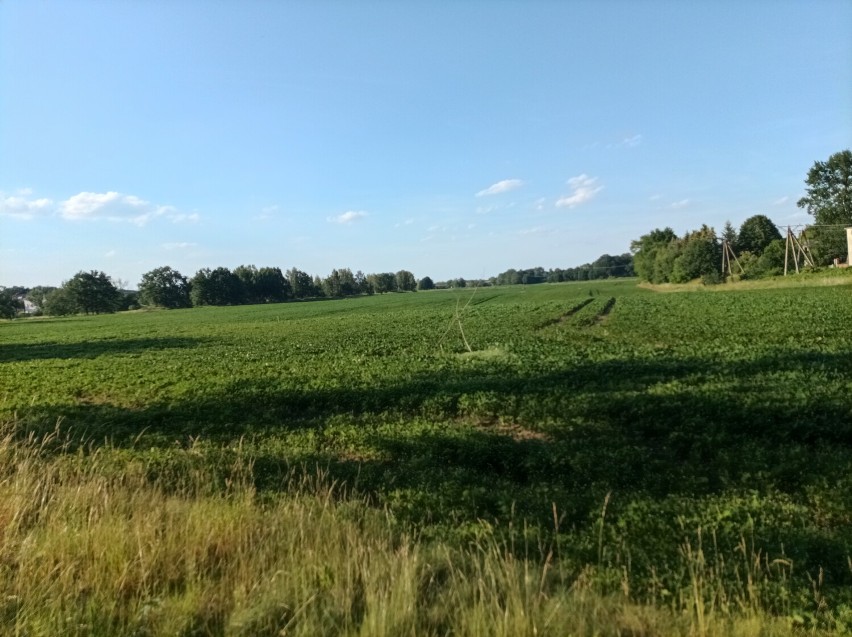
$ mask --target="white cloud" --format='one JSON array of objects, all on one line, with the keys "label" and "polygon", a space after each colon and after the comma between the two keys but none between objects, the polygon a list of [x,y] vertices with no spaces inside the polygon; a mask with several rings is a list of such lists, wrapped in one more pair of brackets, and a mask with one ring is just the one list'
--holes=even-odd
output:
[{"label": "white cloud", "polygon": [[783,196],[773,201],[772,205],[776,206],[785,204],[789,199],[789,196]]},{"label": "white cloud", "polygon": [[53,201],[46,198],[32,199],[28,197],[33,193],[30,189],[20,189],[16,195],[6,196],[0,191],[0,216],[7,216],[26,220],[31,219],[36,216],[48,213],[52,209]]},{"label": "white cloud", "polygon": [[188,214],[180,213],[172,206],[153,204],[134,195],[127,195],[112,191],[104,193],[82,192],[60,203],[59,208],[61,216],[68,220],[105,220],[123,222],[128,222],[141,226],[158,217],[165,217],[174,222],[189,221],[196,221],[199,217],[198,213]]},{"label": "white cloud", "polygon": [[106,258],[110,258],[114,257],[117,254],[115,249],[112,250],[110,250],[104,255]]},{"label": "white cloud", "polygon": [[190,213],[188,214],[176,212],[167,216],[174,223],[178,223],[187,222],[194,223],[200,221],[200,215],[197,213]]},{"label": "white cloud", "polygon": [[481,191],[477,192],[475,196],[478,197],[500,194],[506,192],[516,189],[525,184],[521,179],[506,179],[498,182]]},{"label": "white cloud", "polygon": [[619,146],[623,147],[632,148],[636,147],[641,144],[642,140],[642,134],[637,134],[632,136],[625,138],[620,142]]},{"label": "white cloud", "polygon": [[563,207],[572,208],[587,202],[594,198],[598,192],[602,190],[603,186],[597,185],[597,178],[588,177],[585,173],[578,176],[570,178],[567,183],[572,189],[572,194],[558,199],[556,203],[556,207]]},{"label": "white cloud", "polygon": [[673,209],[680,209],[685,207],[690,204],[690,200],[688,199],[683,199],[678,201],[671,203],[669,207]]},{"label": "white cloud", "polygon": [[328,221],[341,224],[349,224],[357,221],[369,215],[368,213],[363,211],[347,211],[337,216],[328,218]]},{"label": "white cloud", "polygon": [[655,194],[649,197],[650,202],[651,201],[656,201],[661,199],[662,197],[663,196],[659,194]]}]

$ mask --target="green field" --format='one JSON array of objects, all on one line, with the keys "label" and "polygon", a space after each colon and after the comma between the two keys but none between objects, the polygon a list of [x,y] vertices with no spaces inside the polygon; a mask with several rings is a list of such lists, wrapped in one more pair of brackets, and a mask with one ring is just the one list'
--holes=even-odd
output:
[{"label": "green field", "polygon": [[[5,430],[0,471],[0,626],[0,634],[280,634],[551,634],[775,634],[852,630],[852,334],[849,329],[852,285],[655,292],[621,281],[452,290],[273,305],[162,311],[0,322],[0,418]],[[303,553],[289,561],[268,547],[289,542]],[[302,534],[294,540],[282,519],[297,520]]]}]

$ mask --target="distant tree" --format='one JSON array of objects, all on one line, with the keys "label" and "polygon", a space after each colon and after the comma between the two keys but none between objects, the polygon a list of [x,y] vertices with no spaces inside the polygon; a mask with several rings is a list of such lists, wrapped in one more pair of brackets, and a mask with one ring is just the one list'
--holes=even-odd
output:
[{"label": "distant tree", "polygon": [[12,319],[16,317],[19,310],[23,309],[23,302],[13,290],[7,288],[0,291],[0,318],[8,319]]},{"label": "distant tree", "polygon": [[319,275],[315,275],[312,280],[312,283],[310,292],[310,296],[320,298],[324,297],[325,293],[322,284],[322,280]]},{"label": "distant tree", "polygon": [[312,289],[313,285],[312,278],[306,273],[293,266],[287,273],[287,278],[289,283],[292,296],[300,299],[312,296]]},{"label": "distant tree", "polygon": [[772,221],[764,215],[754,215],[745,220],[741,226],[737,236],[737,240],[735,245],[737,252],[749,252],[759,256],[769,244],[782,238],[778,229]]},{"label": "distant tree", "polygon": [[418,290],[430,290],[435,289],[435,284],[429,276],[424,277],[418,282],[417,287]]},{"label": "distant tree", "polygon": [[714,230],[705,225],[701,229],[687,234],[681,242],[679,253],[672,263],[672,269],[668,279],[674,283],[683,283],[700,278],[705,282],[721,283],[721,247],[718,242]]},{"label": "distant tree", "polygon": [[657,252],[654,264],[653,283],[661,283],[672,282],[672,275],[674,271],[674,264],[681,252],[683,244],[679,239],[672,242],[664,249]]},{"label": "distant tree", "polygon": [[816,227],[808,229],[815,256],[820,264],[828,264],[835,257],[847,254],[847,248],[844,227],[852,226],[852,151],[844,150],[830,156],[826,162],[816,161],[809,171],[805,181],[807,194],[797,202],[798,206],[807,210],[814,218]]},{"label": "distant tree", "polygon": [[258,302],[267,303],[273,303],[282,302],[290,298],[291,294],[290,284],[283,274],[280,268],[276,267],[263,267],[257,270],[254,283],[255,285],[254,294]]},{"label": "distant tree", "polygon": [[233,274],[240,280],[241,295],[237,303],[256,304],[261,302],[257,287],[258,269],[253,265],[240,265],[233,270]]},{"label": "distant tree", "polygon": [[80,271],[68,281],[63,286],[71,296],[78,310],[87,314],[110,313],[116,311],[120,298],[120,293],[108,276],[104,272],[93,270],[88,272]]},{"label": "distant tree", "polygon": [[191,289],[190,294],[193,306],[214,305],[218,306],[225,305],[235,305],[241,302],[243,296],[242,281],[226,267],[219,267],[213,270],[206,268],[199,270],[190,282]]},{"label": "distant tree", "polygon": [[76,314],[79,310],[76,301],[71,293],[65,286],[52,289],[44,298],[42,309],[44,313],[49,316],[66,316]]},{"label": "distant tree", "polygon": [[340,297],[344,296],[341,284],[341,273],[335,268],[322,282],[322,286],[325,296],[332,297]]},{"label": "distant tree", "polygon": [[367,276],[359,269],[354,276],[356,288],[358,293],[372,295],[374,292],[373,288],[369,281]]},{"label": "distant tree", "polygon": [[630,250],[633,255],[633,264],[637,276],[652,283],[661,283],[667,281],[675,257],[672,248],[677,241],[677,236],[672,229],[668,227],[662,230],[656,229],[638,239],[631,242]]},{"label": "distant tree", "polygon": [[375,273],[368,275],[367,279],[376,293],[383,293],[396,291],[396,275],[393,273]]},{"label": "distant tree", "polygon": [[417,287],[417,282],[414,276],[410,271],[404,270],[400,270],[395,275],[396,284],[397,290],[402,292],[407,291],[416,291]]},{"label": "distant tree", "polygon": [[784,261],[785,255],[785,241],[779,238],[768,245],[763,251],[758,260],[758,267],[762,276],[775,276],[783,274]]},{"label": "distant tree", "polygon": [[140,306],[139,301],[139,295],[138,291],[125,289],[120,289],[116,305],[116,311],[126,311],[139,309]]},{"label": "distant tree", "polygon": [[342,268],[338,270],[338,277],[340,289],[340,294],[343,296],[352,296],[359,293],[359,288],[355,276],[349,268]]},{"label": "distant tree", "polygon": [[467,287],[467,282],[464,278],[461,277],[448,281],[449,286],[452,288],[463,288]]},{"label": "distant tree", "polygon": [[807,194],[798,201],[797,205],[813,216],[817,224],[845,225],[852,226],[852,151],[844,150],[830,156],[826,162],[817,161],[809,171],[805,181]]},{"label": "distant tree", "polygon": [[172,309],[191,307],[189,282],[184,275],[168,266],[162,266],[144,274],[139,284],[139,301],[145,305],[152,305]]},{"label": "distant tree", "polygon": [[58,288],[50,286],[35,286],[28,291],[25,298],[32,303],[43,312],[46,299],[49,293]]}]

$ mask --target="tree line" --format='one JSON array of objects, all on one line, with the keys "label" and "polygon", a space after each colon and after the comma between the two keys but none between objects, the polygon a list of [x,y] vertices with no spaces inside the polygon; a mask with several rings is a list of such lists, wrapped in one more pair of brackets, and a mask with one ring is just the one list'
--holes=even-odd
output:
[{"label": "tree line", "polygon": [[[780,275],[784,270],[786,242],[778,228],[767,216],[759,214],[747,218],[737,231],[728,221],[720,235],[707,225],[678,237],[671,228],[656,229],[631,242],[635,273],[639,278],[652,283],[684,283],[698,278],[705,284],[721,283],[726,279],[722,269],[722,253],[728,246],[737,258],[737,277],[749,279]],[[814,222],[805,228],[808,250],[816,266],[828,266],[837,258],[845,259],[848,251],[844,227],[852,226],[852,151],[846,150],[834,154],[825,162],[817,161],[808,173],[806,180],[806,195],[796,203],[814,217]]]},{"label": "tree line", "polygon": [[59,287],[39,286],[33,288],[13,287],[0,290],[0,318],[14,318],[23,308],[24,298],[37,307],[37,313],[55,316],[108,313],[147,306],[174,309],[208,306],[278,303],[294,300],[333,298],[435,289],[588,280],[633,275],[633,257],[628,254],[618,256],[603,255],[595,262],[574,268],[546,270],[540,267],[523,270],[512,269],[488,279],[465,279],[460,277],[437,283],[427,276],[418,280],[409,270],[366,274],[346,268],[334,269],[327,277],[312,276],[296,267],[283,271],[277,267],[257,267],[253,265],[242,265],[232,270],[226,267],[202,268],[190,278],[170,266],[158,267],[142,275],[137,291],[123,289],[126,285],[97,270],[79,272]]},{"label": "tree line", "polygon": [[409,270],[367,274],[347,268],[334,269],[327,277],[312,276],[296,267],[283,271],[277,267],[257,267],[253,265],[242,265],[232,270],[226,267],[202,268],[189,278],[170,266],[162,266],[143,274],[137,291],[127,290],[125,282],[112,279],[102,271],[80,271],[59,287],[37,286],[31,289],[18,286],[0,289],[0,318],[13,318],[23,309],[25,298],[37,308],[36,312],[54,316],[108,313],[147,306],[174,309],[208,306],[278,303],[294,300],[333,298],[423,290],[588,280],[634,276],[632,255],[611,256],[606,253],[593,262],[572,268],[551,268],[511,269],[487,279],[470,279],[458,278],[436,282],[427,276],[418,280]]},{"label": "tree line", "polygon": [[490,283],[494,285],[507,285],[549,283],[595,280],[610,278],[631,277],[635,276],[633,261],[633,255],[626,253],[621,255],[613,256],[605,253],[593,262],[576,267],[563,269],[559,268],[545,269],[541,267],[520,270],[510,269],[491,278]]},{"label": "tree line", "polygon": [[434,285],[429,277],[417,281],[409,270],[401,270],[395,273],[377,273],[366,275],[360,271],[354,273],[348,268],[335,269],[326,277],[313,276],[295,267],[285,272],[277,267],[256,267],[252,265],[241,265],[233,270],[223,267],[199,269],[191,279],[169,266],[162,266],[143,274],[137,291],[123,290],[122,282],[115,281],[100,271],[79,272],[59,287],[8,288],[0,293],[0,312],[6,295],[12,300],[10,311],[4,316],[11,318],[22,308],[23,299],[31,301],[45,314],[59,316],[75,314],[98,314],[149,306],[177,309],[194,307],[273,303],[318,298],[340,298],[350,296],[414,291],[418,289],[431,289]]}]

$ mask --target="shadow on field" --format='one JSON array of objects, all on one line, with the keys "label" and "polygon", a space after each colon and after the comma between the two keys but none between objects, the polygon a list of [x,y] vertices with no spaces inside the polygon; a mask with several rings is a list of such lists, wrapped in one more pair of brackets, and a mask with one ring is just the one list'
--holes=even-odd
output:
[{"label": "shadow on field", "polygon": [[[328,478],[389,507],[401,521],[456,529],[476,520],[528,521],[542,529],[553,528],[552,507],[565,519],[561,529],[581,536],[574,547],[583,560],[596,560],[602,502],[609,501],[608,530],[630,538],[635,567],[643,550],[648,564],[677,558],[684,527],[676,526],[685,515],[690,532],[705,522],[704,515],[724,515],[726,542],[734,547],[755,515],[765,520],[758,539],[770,552],[789,556],[802,574],[826,568],[826,579],[852,584],[846,561],[852,525],[852,398],[846,393],[850,353],[799,352],[750,360],[717,363],[698,358],[626,359],[565,365],[544,373],[512,373],[508,367],[480,360],[447,372],[413,375],[381,386],[291,389],[269,380],[235,380],[218,391],[132,409],[94,403],[17,408],[21,435],[52,432],[57,424],[94,448],[104,441],[141,457],[156,478],[186,470],[195,461],[218,476],[229,476],[238,446],[252,459],[255,486],[263,493],[288,488],[294,469],[315,475],[318,469]],[[714,514],[700,498],[733,493],[750,500]],[[193,346],[187,341],[139,340],[138,347]],[[203,453],[183,453],[199,438],[207,444]],[[809,497],[820,518],[810,520],[811,510],[801,503]],[[58,453],[76,452],[73,446],[56,448]]]},{"label": "shadow on field", "polygon": [[102,355],[134,354],[153,349],[187,348],[197,346],[201,339],[181,337],[170,337],[166,338],[110,339],[64,343],[0,344],[0,363],[53,359],[95,358]]},{"label": "shadow on field", "polygon": [[[500,512],[519,498],[536,498],[536,507],[565,493],[587,513],[610,491],[640,493],[656,497],[671,494],[701,495],[736,489],[796,491],[807,485],[849,473],[852,463],[852,397],[815,380],[812,386],[793,385],[783,394],[774,379],[792,371],[810,370],[824,377],[846,378],[849,353],[806,353],[710,366],[701,359],[660,360],[632,359],[574,365],[547,374],[511,375],[486,365],[449,372],[419,375],[386,386],[292,390],[268,381],[236,380],[217,393],[201,393],[175,402],[153,403],[137,410],[83,401],[75,405],[19,407],[18,418],[27,431],[52,431],[57,422],[92,441],[108,440],[117,447],[133,447],[142,433],[148,446],[183,444],[192,436],[216,444],[232,444],[245,437],[257,451],[258,487],[274,488],[282,471],[294,463],[316,463],[328,467],[333,479],[355,480],[368,491],[388,492],[402,488],[421,489],[472,505],[464,511],[475,517]],[[86,344],[79,355],[162,347],[190,347],[193,339],[141,339]],[[73,356],[77,346],[61,345],[58,353],[47,345],[3,351],[3,356],[37,357]],[[285,441],[269,452],[269,440]]]}]

